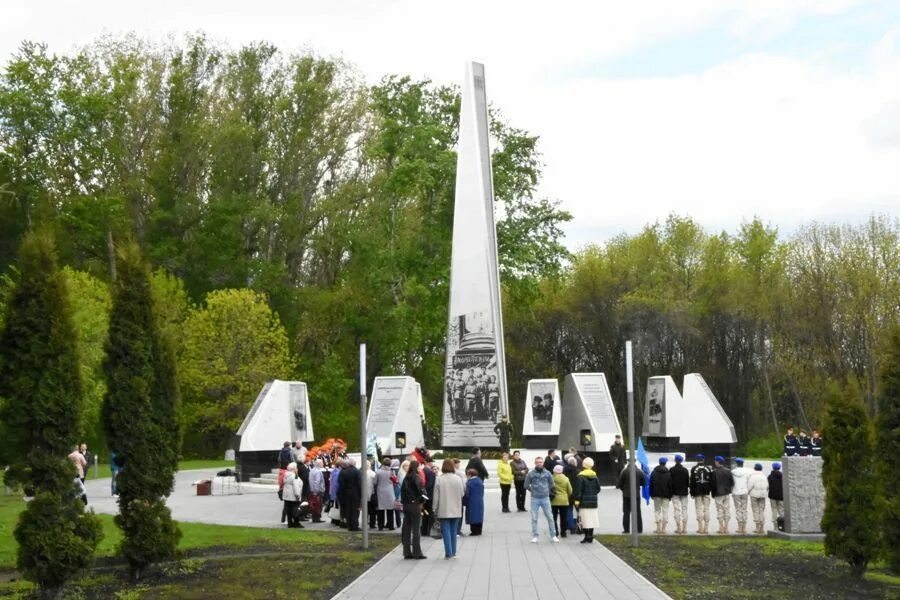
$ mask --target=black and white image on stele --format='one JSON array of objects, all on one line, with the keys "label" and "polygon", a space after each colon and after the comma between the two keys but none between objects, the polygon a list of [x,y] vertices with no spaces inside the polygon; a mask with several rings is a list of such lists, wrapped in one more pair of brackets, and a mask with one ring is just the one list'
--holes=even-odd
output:
[{"label": "black and white image on stele", "polygon": [[493,430],[495,425],[508,410],[503,333],[489,141],[489,126],[483,64],[469,62],[462,88],[455,195],[451,268],[442,424],[442,446],[452,448],[479,446],[498,447],[498,439]]},{"label": "black and white image on stele", "polygon": [[559,431],[561,413],[559,402],[559,389],[557,379],[536,379],[528,381],[525,409],[525,417],[523,423],[523,435],[558,435]]},{"label": "black and white image on stele", "polygon": [[647,399],[645,417],[647,425],[644,432],[645,434],[654,435],[662,435],[663,429],[663,407],[665,400],[665,381],[661,378],[649,378],[647,385]]},{"label": "black and white image on stele", "polygon": [[310,439],[307,429],[307,408],[306,385],[298,383],[288,383],[291,430],[292,432],[290,439],[293,441],[298,439],[302,440],[306,440]]},{"label": "black and white image on stele", "polygon": [[681,395],[671,376],[656,376],[648,378],[644,418],[643,435],[649,437],[672,438],[679,437],[683,418],[683,405]]}]

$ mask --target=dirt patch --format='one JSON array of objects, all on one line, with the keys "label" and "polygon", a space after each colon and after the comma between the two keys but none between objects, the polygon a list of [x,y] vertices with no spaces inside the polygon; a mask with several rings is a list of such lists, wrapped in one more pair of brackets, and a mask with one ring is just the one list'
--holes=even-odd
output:
[{"label": "dirt patch", "polygon": [[769,600],[795,600],[801,596],[804,600],[849,599],[879,599],[900,600],[900,578],[892,577],[876,564],[864,580],[853,579],[846,563],[825,556],[822,544],[756,538],[656,537],[642,536],[638,548],[630,548],[630,536],[600,536],[600,541],[657,586],[675,599],[697,600],[765,598]]}]

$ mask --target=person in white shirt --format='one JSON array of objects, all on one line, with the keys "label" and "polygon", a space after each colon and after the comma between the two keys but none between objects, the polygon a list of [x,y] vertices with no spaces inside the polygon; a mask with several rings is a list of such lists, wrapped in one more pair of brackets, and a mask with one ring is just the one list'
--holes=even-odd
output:
[{"label": "person in white shirt", "polygon": [[769,490],[769,483],[767,477],[762,473],[763,465],[760,463],[756,463],[753,471],[748,478],[748,492],[750,500],[753,517],[756,527],[755,533],[760,534],[764,534],[765,508]]},{"label": "person in white shirt", "polygon": [[734,461],[737,466],[732,471],[732,475],[734,479],[734,487],[732,493],[732,498],[738,527],[736,533],[743,534],[747,534],[746,525],[748,518],[747,510],[748,500],[748,479],[750,475],[750,470],[744,467],[744,460],[736,457]]}]

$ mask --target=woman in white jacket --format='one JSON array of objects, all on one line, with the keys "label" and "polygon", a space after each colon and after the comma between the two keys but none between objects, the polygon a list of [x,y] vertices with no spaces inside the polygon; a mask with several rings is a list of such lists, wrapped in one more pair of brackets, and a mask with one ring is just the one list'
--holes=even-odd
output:
[{"label": "woman in white jacket", "polygon": [[756,534],[764,534],[765,503],[768,496],[769,486],[767,477],[762,472],[764,466],[760,463],[756,463],[753,471],[747,479],[748,485],[748,489],[753,517],[756,525]]},{"label": "woman in white jacket", "polygon": [[299,518],[299,506],[302,496],[302,491],[303,485],[301,480],[297,475],[297,467],[296,463],[290,463],[287,467],[287,473],[284,480],[283,499],[287,516],[287,528],[303,528]]}]

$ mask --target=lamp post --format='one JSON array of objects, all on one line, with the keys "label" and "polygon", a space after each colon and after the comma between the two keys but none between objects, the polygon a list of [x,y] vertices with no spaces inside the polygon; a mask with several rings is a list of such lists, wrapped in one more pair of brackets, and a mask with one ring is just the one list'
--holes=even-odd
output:
[{"label": "lamp post", "polygon": [[630,515],[631,547],[638,547],[637,515],[638,505],[636,489],[636,454],[634,424],[634,404],[632,362],[632,342],[628,340],[625,347],[626,365],[627,399],[629,454],[630,462],[629,469],[630,503]]},{"label": "lamp post", "polygon": [[360,366],[360,438],[361,458],[359,468],[361,480],[362,501],[360,505],[360,515],[362,535],[362,548],[367,550],[369,534],[368,530],[367,503],[369,497],[368,490],[368,470],[366,466],[367,448],[366,419],[366,405],[367,401],[366,392],[366,344],[360,344],[359,356]]}]

